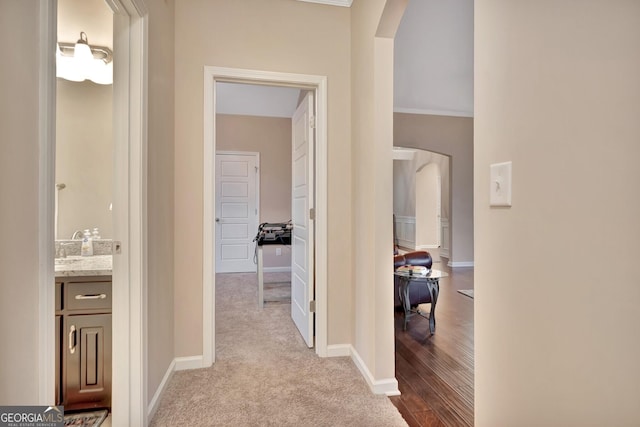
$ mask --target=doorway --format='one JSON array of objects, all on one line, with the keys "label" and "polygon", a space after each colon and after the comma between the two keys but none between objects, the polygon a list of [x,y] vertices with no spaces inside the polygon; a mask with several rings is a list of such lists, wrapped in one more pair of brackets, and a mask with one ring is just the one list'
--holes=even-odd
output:
[{"label": "doorway", "polygon": [[[146,335],[144,314],[146,310],[146,274],[145,270],[146,238],[146,198],[146,62],[144,49],[147,44],[147,10],[144,0],[108,0],[108,4],[114,14],[114,59],[115,75],[129,76],[113,86],[114,106],[114,145],[113,230],[116,253],[113,260],[113,311],[113,332],[112,425],[147,425],[146,371]],[[52,241],[54,234],[55,149],[55,58],[51,53],[55,51],[57,39],[56,30],[57,2],[41,2],[40,62],[42,66],[40,83],[41,105],[40,126],[42,130],[40,138],[42,175],[39,187],[39,204],[46,207],[40,217],[39,243],[45,255],[43,263],[52,267],[54,255]],[[39,388],[40,404],[47,405],[54,401],[55,368],[52,362],[55,355],[53,269],[45,267],[40,270],[39,290],[40,302],[39,340],[43,347],[39,361],[42,380]]]},{"label": "doorway", "polygon": [[216,147],[216,126],[215,122],[216,110],[216,82],[241,83],[299,88],[309,90],[315,93],[315,125],[317,144],[315,163],[316,176],[315,189],[315,202],[317,206],[315,213],[316,236],[315,245],[315,303],[316,307],[315,318],[316,352],[320,357],[327,357],[327,282],[327,254],[326,250],[327,218],[326,214],[327,200],[327,127],[326,123],[327,103],[326,77],[320,76],[279,73],[262,71],[212,67],[206,66],[204,72],[204,169],[203,198],[204,202],[203,293],[203,366],[210,366],[215,360],[215,233],[215,169],[213,160]]},{"label": "doorway", "polygon": [[439,262],[441,257],[449,258],[450,229],[448,225],[451,209],[450,184],[451,180],[450,171],[451,158],[446,155],[420,149],[395,147],[394,152],[393,181],[393,209],[396,220],[396,227],[399,246],[406,251],[417,250],[426,250],[430,252],[435,262]]}]

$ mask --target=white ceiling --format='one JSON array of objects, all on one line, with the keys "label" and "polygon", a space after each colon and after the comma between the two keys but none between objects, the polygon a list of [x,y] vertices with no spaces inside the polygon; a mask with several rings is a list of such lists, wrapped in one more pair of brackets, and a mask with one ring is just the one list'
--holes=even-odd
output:
[{"label": "white ceiling", "polygon": [[473,116],[473,0],[410,0],[396,35],[394,47],[394,111],[429,114],[463,116]]},{"label": "white ceiling", "polygon": [[[410,0],[395,38],[394,51],[394,111],[399,112],[473,117],[473,0]],[[233,103],[235,114],[243,114],[285,117],[282,112],[288,109],[288,105],[277,105],[281,102],[288,104],[287,95],[275,95],[270,99],[265,99],[266,94],[264,87],[254,86],[232,89],[242,91],[241,96],[235,96],[230,88],[223,99],[218,97],[218,110],[227,108],[227,102]],[[298,0],[308,2],[349,7],[352,0]],[[269,95],[291,89],[271,88]]]},{"label": "white ceiling", "polygon": [[216,113],[228,114],[292,118],[297,106],[300,92],[300,89],[283,87],[229,83],[222,83],[218,82],[216,85]]}]

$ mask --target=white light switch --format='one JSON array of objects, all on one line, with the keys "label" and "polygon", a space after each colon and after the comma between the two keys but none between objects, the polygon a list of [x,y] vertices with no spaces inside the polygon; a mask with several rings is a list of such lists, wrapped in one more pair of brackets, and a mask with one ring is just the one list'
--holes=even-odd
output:
[{"label": "white light switch", "polygon": [[512,173],[512,162],[497,163],[490,166],[490,206],[503,206],[511,207]]}]

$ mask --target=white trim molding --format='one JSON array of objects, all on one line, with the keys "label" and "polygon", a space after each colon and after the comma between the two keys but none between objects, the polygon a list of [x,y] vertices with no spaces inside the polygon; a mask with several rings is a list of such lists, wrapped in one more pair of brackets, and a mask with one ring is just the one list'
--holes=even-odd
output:
[{"label": "white trim molding", "polygon": [[56,129],[55,125],[56,111],[56,78],[54,57],[51,53],[55,51],[56,41],[57,1],[39,1],[39,21],[41,30],[39,34],[39,79],[38,86],[39,94],[38,141],[39,146],[38,217],[39,228],[38,241],[39,263],[38,336],[40,347],[38,356],[39,378],[38,400],[40,405],[50,405],[55,399],[55,370],[54,357],[55,351],[54,306],[54,249],[52,243],[54,239],[54,221],[55,145]]},{"label": "white trim molding", "polygon": [[416,249],[416,243],[415,239],[416,233],[416,218],[408,216],[402,216],[396,215],[396,236],[398,241],[398,245],[403,248],[414,250]]},{"label": "white trim molding", "polygon": [[409,114],[430,115],[441,116],[464,117],[474,117],[473,112],[461,111],[448,110],[434,109],[427,109],[405,108],[394,108],[394,113],[405,113]]},{"label": "white trim molding", "polygon": [[163,394],[176,369],[176,358],[170,364],[161,381],[148,406],[147,415],[147,420],[150,422],[157,411]]},{"label": "white trim molding", "polygon": [[447,264],[448,266],[453,268],[460,267],[474,267],[474,262],[472,261],[462,261],[458,262],[450,261]]},{"label": "white trim molding", "polygon": [[216,82],[230,82],[278,86],[297,87],[315,91],[316,109],[316,206],[316,225],[315,254],[316,282],[315,345],[316,353],[321,357],[327,357],[328,312],[327,299],[328,254],[327,249],[328,182],[327,113],[327,76],[297,74],[208,66],[204,66],[203,117],[203,244],[202,252],[203,278],[203,358],[202,363],[203,367],[211,366],[215,360],[215,230],[213,226],[215,214],[215,164],[216,140],[215,136],[216,90]]},{"label": "white trim molding", "polygon": [[441,218],[441,242],[442,244],[440,250],[440,257],[450,258],[450,246],[449,241],[450,243],[450,231],[449,229],[450,227],[448,218]]},{"label": "white trim molding", "polygon": [[327,345],[327,357],[350,357],[352,352],[352,346],[349,344],[340,344],[336,345]]},{"label": "white trim molding", "polygon": [[413,160],[417,151],[417,150],[413,149],[400,147],[395,147],[394,145],[393,150],[393,160],[399,160],[408,161]]},{"label": "white trim molding", "polygon": [[350,356],[354,363],[361,373],[373,393],[388,396],[396,396],[401,394],[398,387],[398,383],[395,377],[379,380],[375,380],[364,362],[356,350],[353,346],[350,346]]},{"label": "white trim molding", "polygon": [[195,369],[199,369],[205,367],[207,367],[204,362],[204,358],[201,354],[196,356],[176,357],[174,360],[175,366],[175,370],[178,371]]},{"label": "white trim molding", "polygon": [[291,271],[291,267],[289,266],[282,266],[280,267],[264,267],[263,270],[264,273],[281,273],[279,272],[286,273],[290,273]]},{"label": "white trim molding", "polygon": [[144,0],[112,0],[114,18],[114,74],[124,78],[114,80],[114,139],[115,176],[113,185],[114,191],[114,239],[121,241],[122,254],[114,255],[112,283],[113,289],[113,301],[112,316],[113,330],[112,407],[113,425],[147,425],[148,408],[147,333],[147,203],[147,63],[148,17]]},{"label": "white trim molding", "polygon": [[346,7],[351,7],[352,3],[353,0],[297,0],[300,1],[310,3],[315,3],[328,5]]},{"label": "white trim molding", "polygon": [[416,248],[416,250],[424,250],[433,249],[437,249],[441,246],[437,245],[417,245]]}]

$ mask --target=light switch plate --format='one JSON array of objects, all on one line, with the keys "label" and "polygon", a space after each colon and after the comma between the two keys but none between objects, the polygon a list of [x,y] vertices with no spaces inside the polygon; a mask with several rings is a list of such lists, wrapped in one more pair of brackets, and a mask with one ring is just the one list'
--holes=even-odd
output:
[{"label": "light switch plate", "polygon": [[506,207],[510,207],[512,202],[512,161],[499,163],[490,165],[490,206]]}]

